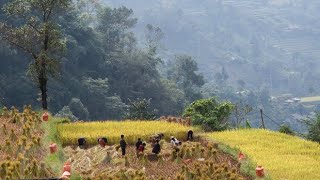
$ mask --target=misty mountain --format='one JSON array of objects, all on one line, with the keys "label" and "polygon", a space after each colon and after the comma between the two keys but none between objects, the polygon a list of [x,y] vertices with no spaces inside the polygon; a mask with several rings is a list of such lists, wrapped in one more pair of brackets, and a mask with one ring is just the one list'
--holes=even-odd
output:
[{"label": "misty mountain", "polygon": [[200,1],[184,0],[171,1],[167,0],[103,0],[107,4],[114,7],[125,6],[132,9],[139,20],[135,30],[140,39],[144,39],[144,29],[147,24],[152,24],[161,28],[165,35],[163,45],[167,50],[163,51],[163,56],[169,59],[176,53],[187,53],[196,58],[203,72],[209,81],[213,79],[216,72],[220,72],[223,66],[229,75],[228,83],[237,88],[239,80],[244,81],[247,89],[254,89],[266,87],[274,94],[290,92],[301,96],[309,94],[311,89],[318,89],[319,75],[320,75],[318,58],[320,57],[319,30],[320,23],[318,10],[320,6],[320,2],[315,0],[306,1],[302,0],[216,0],[204,0]]}]

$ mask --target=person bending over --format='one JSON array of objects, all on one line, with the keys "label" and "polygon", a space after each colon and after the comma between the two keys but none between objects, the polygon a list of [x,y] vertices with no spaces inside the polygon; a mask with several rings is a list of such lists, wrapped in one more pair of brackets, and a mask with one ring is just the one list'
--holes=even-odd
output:
[{"label": "person bending over", "polygon": [[159,145],[159,140],[156,140],[156,142],[152,150],[153,153],[155,154],[159,154],[161,150],[160,143]]}]

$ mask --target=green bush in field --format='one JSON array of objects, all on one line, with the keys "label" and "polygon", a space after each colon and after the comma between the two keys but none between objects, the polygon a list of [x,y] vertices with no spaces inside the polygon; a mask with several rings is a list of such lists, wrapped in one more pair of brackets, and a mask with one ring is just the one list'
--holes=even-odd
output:
[{"label": "green bush in field", "polygon": [[228,102],[224,102],[222,103],[218,102],[215,98],[210,98],[208,99],[201,99],[194,102],[189,105],[184,111],[183,116],[186,117],[191,117],[193,126],[194,125],[199,125],[206,131],[219,131],[227,129],[228,125],[228,119],[234,107],[232,103]]},{"label": "green bush in field", "polygon": [[295,132],[287,125],[282,125],[279,130],[279,132],[291,135],[295,135]]}]

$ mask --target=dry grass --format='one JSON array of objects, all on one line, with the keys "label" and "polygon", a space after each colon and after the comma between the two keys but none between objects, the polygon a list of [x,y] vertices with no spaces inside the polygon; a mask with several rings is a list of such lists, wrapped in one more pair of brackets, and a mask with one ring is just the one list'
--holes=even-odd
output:
[{"label": "dry grass", "polygon": [[[6,143],[6,140],[9,140],[11,143],[11,145],[10,145],[14,152],[17,148],[17,142],[13,141],[15,140],[11,138],[13,133],[17,138],[22,137],[23,133],[22,134],[23,128],[24,127],[20,124],[14,123],[10,123],[11,119],[12,118],[8,118],[0,117],[0,125],[1,129],[0,134],[0,144],[2,147],[2,149],[0,151],[0,161],[1,161],[5,160],[7,156],[12,156],[4,150],[4,147]],[[44,133],[41,129],[34,129],[33,132],[33,136],[37,137],[41,137]],[[40,152],[36,154],[36,158],[38,159],[42,159],[44,157],[45,153],[40,151]],[[6,134],[4,133],[6,130]],[[30,141],[31,137],[30,139],[27,139]]]},{"label": "dry grass", "polygon": [[47,164],[43,160],[49,151],[43,146],[41,137],[45,134],[41,127],[42,121],[40,117],[36,112],[32,111],[30,106],[25,106],[23,112],[19,113],[19,111],[14,108],[10,111],[5,108],[2,115],[0,115],[0,124],[1,128],[0,137],[1,135],[0,141],[1,145],[0,150],[0,179],[30,179],[48,177],[52,176],[53,174]]},{"label": "dry grass", "polygon": [[[85,150],[74,147],[65,147],[64,150],[66,156],[68,156],[71,163],[74,171],[78,173],[83,177],[96,177],[103,173],[112,174],[123,169],[129,170],[134,171],[132,170],[144,171],[144,173],[147,177],[147,179],[157,179],[162,176],[165,179],[176,179],[176,174],[181,171],[182,166],[186,166],[192,169],[195,164],[202,165],[206,162],[201,162],[196,160],[196,157],[192,157],[192,161],[190,164],[180,163],[171,160],[171,156],[173,149],[168,142],[164,142],[160,155],[163,161],[149,161],[145,162],[137,158],[135,148],[134,146],[129,146],[126,155],[128,159],[129,165],[125,167],[125,160],[119,155],[121,154],[120,150],[116,151],[114,146],[108,146],[104,148],[98,147],[100,146],[95,146]],[[239,172],[238,166],[237,162],[233,160],[231,156],[218,152],[215,165],[219,165],[226,164],[230,169],[235,168]],[[106,156],[107,152],[111,153],[112,159],[110,163],[104,163],[103,161]],[[202,147],[199,142],[185,142],[185,147],[193,147],[198,144]],[[151,154],[151,144],[147,144],[145,154]],[[249,177],[241,176],[241,179],[250,179]]]}]

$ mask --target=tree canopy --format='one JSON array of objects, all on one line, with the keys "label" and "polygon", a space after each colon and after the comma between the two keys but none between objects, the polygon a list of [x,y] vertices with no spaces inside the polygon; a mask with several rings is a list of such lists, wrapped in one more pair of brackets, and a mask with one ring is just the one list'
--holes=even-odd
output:
[{"label": "tree canopy", "polygon": [[221,102],[223,103],[218,102],[215,98],[211,98],[207,99],[201,99],[194,102],[189,105],[185,110],[183,114],[184,117],[190,117],[192,121],[193,124],[196,125],[201,126],[204,130],[209,131],[217,131],[224,130],[228,128],[229,123],[228,119],[234,107],[232,103],[228,102]]},{"label": "tree canopy", "polygon": [[[0,43],[0,85],[2,85],[0,96],[5,98],[0,102],[4,105],[21,107],[25,104],[31,104],[40,109],[37,100],[39,96],[31,79],[35,79],[41,91],[40,98],[42,102],[47,99],[48,107],[42,103],[41,107],[49,110],[53,113],[67,114],[75,120],[102,119],[121,119],[130,112],[130,108],[136,99],[151,99],[147,103],[151,110],[156,109],[149,118],[154,118],[159,115],[179,115],[187,103],[199,97],[193,86],[199,87],[202,85],[191,79],[186,80],[184,87],[175,80],[159,73],[166,70],[162,68],[164,62],[159,53],[160,41],[164,34],[159,27],[148,25],[145,29],[145,44],[139,43],[132,28],[136,25],[138,19],[134,17],[133,10],[126,7],[112,8],[107,6],[94,4],[82,4],[86,2],[60,1],[39,1],[35,0],[17,1],[11,2],[0,2],[5,7],[0,11],[1,31],[1,38],[7,41]],[[182,71],[174,76],[178,79],[188,78],[187,73],[197,71],[197,63],[189,57],[178,61],[182,65],[184,60],[188,65],[178,69],[177,65],[173,71]],[[85,7],[93,8],[93,12],[88,12],[83,9]],[[49,77],[56,77],[51,80],[47,85]],[[9,22],[8,18],[15,18]],[[93,22],[88,22],[90,18]]]}]

